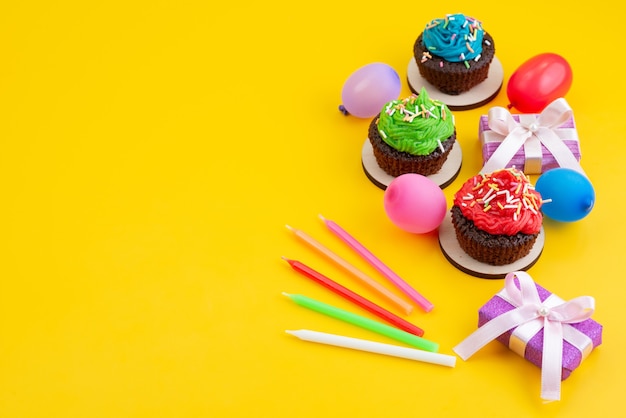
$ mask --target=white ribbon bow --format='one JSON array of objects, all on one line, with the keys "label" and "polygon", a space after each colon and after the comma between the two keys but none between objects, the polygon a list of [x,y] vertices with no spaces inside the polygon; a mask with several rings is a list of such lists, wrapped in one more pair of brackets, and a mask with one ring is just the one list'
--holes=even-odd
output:
[{"label": "white ribbon bow", "polygon": [[[519,326],[523,326],[527,324],[535,325],[536,333],[543,327],[544,333],[541,372],[542,380],[541,397],[545,400],[552,401],[560,399],[564,327],[575,329],[567,324],[582,322],[591,317],[595,307],[595,300],[589,296],[583,296],[551,307],[540,299],[537,289],[533,281],[527,273],[520,271],[507,274],[505,278],[505,292],[515,308],[494,318],[479,328],[453,349],[465,361],[481,348],[507,331]],[[590,342],[582,350],[588,353],[591,349]],[[515,285],[514,278],[518,278],[520,289]],[[533,322],[540,322],[537,327]]]},{"label": "white ribbon bow", "polygon": [[488,114],[488,124],[491,130],[505,138],[482,168],[481,173],[489,173],[505,167],[515,155],[520,148],[524,146],[526,157],[525,173],[541,173],[542,155],[541,144],[545,147],[554,157],[560,167],[573,169],[580,173],[586,175],[576,158],[554,130],[566,122],[572,115],[572,110],[564,98],[559,98],[549,104],[536,118],[532,115],[519,115],[521,123],[517,123],[507,109],[502,107],[492,107]]}]

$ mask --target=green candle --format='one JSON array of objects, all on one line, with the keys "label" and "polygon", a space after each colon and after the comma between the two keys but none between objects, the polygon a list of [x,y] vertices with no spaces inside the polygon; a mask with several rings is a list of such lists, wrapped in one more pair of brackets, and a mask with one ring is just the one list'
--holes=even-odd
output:
[{"label": "green candle", "polygon": [[426,351],[437,352],[439,347],[437,343],[430,341],[399,329],[330,305],[302,295],[282,293],[286,296],[299,305],[326,315],[377,333],[418,348]]}]

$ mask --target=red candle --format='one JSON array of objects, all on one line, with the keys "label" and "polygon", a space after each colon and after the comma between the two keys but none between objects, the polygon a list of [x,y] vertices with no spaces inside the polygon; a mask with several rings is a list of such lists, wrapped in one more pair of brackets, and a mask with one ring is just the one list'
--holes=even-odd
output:
[{"label": "red candle", "polygon": [[288,262],[293,269],[305,276],[320,284],[355,304],[367,310],[400,329],[418,336],[423,336],[424,331],[418,327],[392,313],[329,278],[300,262],[295,260],[291,260],[283,257],[284,260]]}]

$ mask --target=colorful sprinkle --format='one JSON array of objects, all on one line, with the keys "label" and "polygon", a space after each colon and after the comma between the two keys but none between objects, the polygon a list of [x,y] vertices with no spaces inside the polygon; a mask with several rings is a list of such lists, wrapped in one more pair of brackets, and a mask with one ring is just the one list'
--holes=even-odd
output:
[{"label": "colorful sprinkle", "polygon": [[483,200],[485,205],[489,205],[491,201],[497,197],[496,195],[492,195],[488,198],[484,198]]},{"label": "colorful sprinkle", "polygon": [[464,195],[455,197],[466,204],[471,208],[477,203],[483,212],[497,211],[499,216],[509,216],[516,221],[523,221],[526,216],[525,210],[529,214],[538,215],[543,202],[538,194],[534,191],[534,187],[529,183],[528,179],[521,171],[513,169],[505,169],[501,171],[508,171],[512,176],[505,176],[481,173],[473,178],[472,187],[465,188]]}]

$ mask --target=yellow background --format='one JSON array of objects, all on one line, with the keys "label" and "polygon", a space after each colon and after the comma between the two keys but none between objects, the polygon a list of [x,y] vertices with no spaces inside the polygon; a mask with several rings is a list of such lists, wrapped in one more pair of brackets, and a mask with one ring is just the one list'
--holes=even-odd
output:
[{"label": "yellow background", "polygon": [[[502,2],[403,2],[358,1],[284,2],[120,1],[107,2],[5,2],[0,9],[0,416],[5,417],[271,417],[294,416],[361,417],[424,416],[616,416],[623,397],[624,355],[624,192],[622,188],[625,128],[621,23],[605,10],[588,4],[563,8],[546,1],[529,1],[504,7]],[[477,120],[491,106],[508,104],[505,88],[511,73],[528,58],[543,52],[556,52],[569,60],[575,79],[566,98],[574,110],[583,154],[583,165],[594,185],[598,201],[589,217],[572,224],[545,221],[546,245],[539,262],[528,271],[537,282],[565,299],[588,294],[597,300],[593,318],[604,325],[604,342],[562,386],[562,401],[544,405],[539,398],[540,370],[495,341],[455,369],[307,343],[285,334],[284,330],[305,328],[395,343],[385,338],[303,309],[282,296],[281,292],[301,293],[356,312],[362,311],[292,271],[280,256],[296,258],[379,303],[390,307],[292,235],[284,224],[303,229],[376,278],[381,277],[332,235],[318,219],[318,213],[341,224],[436,305],[428,315],[417,309],[409,318],[447,353],[476,328],[477,309],[502,287],[504,282],[476,279],[450,266],[439,250],[436,233],[415,236],[393,226],[382,207],[383,193],[362,174],[360,154],[369,120],[343,116],[337,109],[344,80],[356,69],[373,61],[393,65],[403,81],[402,96],[410,94],[404,79],[414,40],[428,20],[458,11],[479,18],[493,36],[505,73],[505,86],[490,105],[454,114],[464,161],[459,178],[444,191],[449,205],[454,191],[481,167]]]}]

